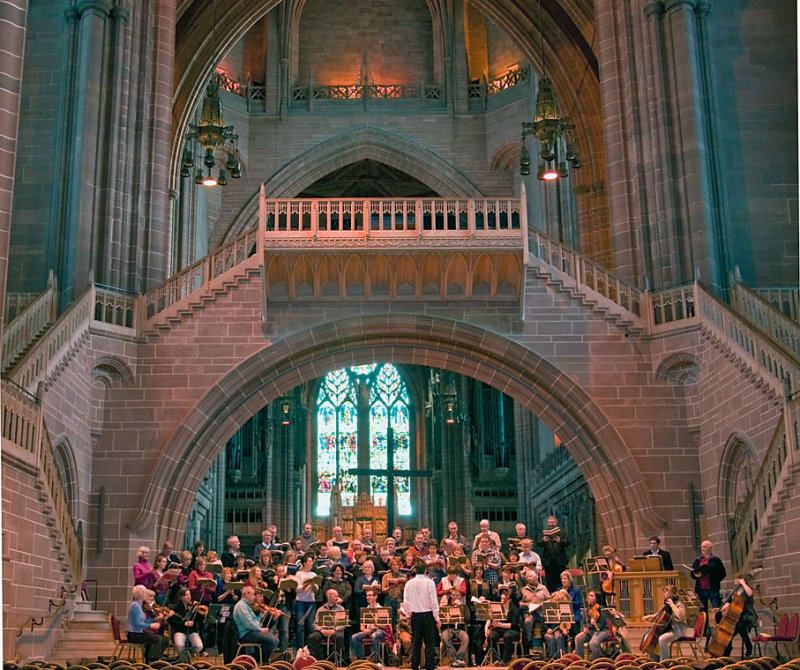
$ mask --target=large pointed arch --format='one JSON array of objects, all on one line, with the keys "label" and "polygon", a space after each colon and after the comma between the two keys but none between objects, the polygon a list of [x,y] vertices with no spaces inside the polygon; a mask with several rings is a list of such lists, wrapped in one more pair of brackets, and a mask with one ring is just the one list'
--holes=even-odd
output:
[{"label": "large pointed arch", "polygon": [[296,386],[337,368],[379,361],[435,366],[470,376],[503,391],[540,418],[559,435],[587,481],[609,539],[616,546],[634,550],[638,536],[663,530],[665,522],[653,507],[650,494],[628,447],[609,420],[576,381],[546,360],[522,346],[485,329],[440,317],[385,315],[343,319],[295,333],[262,349],[220,379],[197,403],[166,442],[152,472],[136,517],[128,526],[137,534],[156,532],[158,536],[178,537],[185,526],[195,495],[206,472],[231,435],[259,409]]}]

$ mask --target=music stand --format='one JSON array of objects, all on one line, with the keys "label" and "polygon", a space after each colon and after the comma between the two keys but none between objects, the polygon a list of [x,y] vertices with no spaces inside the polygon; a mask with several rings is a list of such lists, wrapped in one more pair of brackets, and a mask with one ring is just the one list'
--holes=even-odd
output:
[{"label": "music stand", "polygon": [[461,606],[442,606],[439,613],[441,624],[446,625],[457,625],[466,623],[465,622]]},{"label": "music stand", "polygon": [[663,560],[661,556],[654,556],[640,556],[631,558],[628,566],[630,571],[635,572],[648,572],[663,571]]},{"label": "music stand", "polygon": [[571,602],[546,602],[542,604],[542,611],[545,624],[557,626],[563,623],[574,624],[574,614]]},{"label": "music stand", "polygon": [[[487,605],[486,612],[487,618],[484,620],[496,622],[505,620],[505,614],[502,603],[498,602],[490,602],[486,603],[476,603],[476,618],[479,618],[477,613],[478,609],[478,605]],[[500,654],[496,646],[489,643],[487,646],[487,651],[480,666],[499,665],[502,663]]]},{"label": "music stand", "polygon": [[373,608],[367,607],[362,607],[360,610],[360,625],[364,626],[383,627],[391,625],[391,608],[377,607]]},{"label": "music stand", "polygon": [[212,625],[219,623],[224,624],[230,616],[232,611],[232,605],[228,604],[218,604],[210,604],[209,607],[208,612],[205,618],[205,624]]},{"label": "music stand", "polygon": [[607,560],[605,556],[597,556],[595,557],[588,557],[584,559],[585,571],[586,574],[599,574],[603,572],[609,572],[611,571]]},{"label": "music stand", "polygon": [[[345,628],[349,623],[349,618],[347,610],[322,610],[318,611],[319,621],[318,623],[320,628],[326,628],[341,629],[342,634]],[[325,636],[324,642],[326,650],[326,659],[331,661],[338,666],[344,665],[343,657],[338,644],[339,640],[343,640],[343,635],[337,635],[337,632],[330,636]],[[333,645],[333,651],[331,651],[331,645]]]}]

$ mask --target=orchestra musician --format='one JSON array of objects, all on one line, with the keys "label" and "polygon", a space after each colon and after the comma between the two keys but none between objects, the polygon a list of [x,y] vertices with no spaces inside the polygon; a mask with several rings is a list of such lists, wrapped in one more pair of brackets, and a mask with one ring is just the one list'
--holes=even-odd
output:
[{"label": "orchestra musician", "polygon": [[675,640],[685,635],[686,613],[685,606],[678,597],[676,587],[672,585],[666,585],[663,590],[664,600],[664,606],[660,613],[644,616],[642,620],[652,620],[658,617],[663,613],[667,614],[664,630],[658,637],[659,655],[659,662],[670,658],[670,644]]},{"label": "orchestra musician", "polygon": [[610,635],[607,623],[607,613],[601,608],[599,594],[594,589],[587,592],[587,604],[586,613],[587,619],[584,623],[583,629],[575,638],[575,650],[577,655],[584,659],[584,647],[588,643],[590,661],[602,656],[602,644]]},{"label": "orchestra musician", "polygon": [[[350,641],[350,653],[351,659],[360,660],[365,659],[364,640],[368,638],[371,640],[373,653],[377,658],[381,658],[377,653],[384,641],[391,645],[395,644],[391,626],[379,626],[360,624],[360,630],[352,635]],[[371,588],[366,591],[367,609],[377,609],[379,606],[377,600],[377,591]]]},{"label": "orchestra musician", "polygon": [[[545,648],[548,658],[555,658],[566,654],[566,647],[567,641],[573,631],[574,624],[564,623],[559,624],[550,624],[546,626],[544,637]],[[567,571],[562,574],[562,588],[553,593],[549,601],[553,603],[562,602],[572,602],[572,597],[564,583],[563,575],[567,575],[567,584],[571,587],[571,577]],[[573,612],[573,619],[577,619],[578,625],[581,619],[579,611],[577,615]],[[574,587],[580,595],[580,589]]]},{"label": "orchestra musician", "polygon": [[233,608],[233,620],[236,626],[238,641],[243,642],[250,642],[260,645],[263,659],[269,659],[273,650],[277,647],[278,641],[274,634],[267,628],[261,625],[261,618],[253,611],[253,605],[257,599],[254,588],[250,585],[242,587],[241,598]]},{"label": "orchestra musician", "polygon": [[507,589],[502,592],[501,600],[505,614],[505,619],[501,621],[487,621],[487,627],[489,631],[488,642],[496,649],[501,638],[503,642],[501,659],[503,664],[508,665],[511,658],[514,642],[520,639],[522,623],[519,602],[519,595],[511,589]]},{"label": "orchestra musician", "polygon": [[[277,617],[273,617],[272,626],[268,626],[271,630],[277,627],[279,640],[278,651],[282,651],[288,648],[289,642],[291,615],[293,608],[295,593],[294,588],[281,587],[281,581],[288,579],[287,565],[283,564],[278,564],[275,569],[275,574],[268,579],[269,588],[278,595],[275,601],[275,606],[281,615]],[[289,584],[288,581],[283,584]]]},{"label": "orchestra musician", "polygon": [[166,638],[160,633],[163,620],[163,615],[154,616],[146,614],[143,608],[143,604],[147,597],[148,589],[142,584],[137,584],[131,589],[132,601],[128,610],[126,627],[127,639],[131,642],[144,645],[145,662],[151,663],[161,658],[166,644]]},{"label": "orchestra musician", "polygon": [[757,616],[754,604],[753,590],[747,582],[744,573],[740,572],[733,577],[735,588],[729,595],[716,615],[716,622],[719,623],[729,610],[733,601],[734,593],[740,591],[743,598],[743,605],[733,633],[723,655],[730,656],[732,649],[734,636],[738,634],[742,638],[744,658],[752,656],[753,644],[749,632],[757,627]]},{"label": "orchestra musician", "polygon": [[607,569],[600,571],[602,605],[609,605],[613,604],[613,598],[615,594],[614,578],[616,573],[625,571],[626,567],[618,557],[615,549],[610,545],[607,544],[603,546],[603,553],[607,563]]},{"label": "orchestra musician", "polygon": [[334,627],[323,626],[321,615],[326,612],[337,611],[344,611],[343,606],[338,602],[339,598],[338,592],[334,589],[329,589],[325,595],[326,601],[317,609],[313,625],[313,631],[308,638],[308,644],[312,657],[319,659],[324,658],[322,641],[333,639],[334,644],[341,645],[344,635],[346,625],[342,625]]},{"label": "orchestra musician", "polygon": [[538,544],[541,549],[541,558],[543,567],[545,571],[545,584],[551,592],[557,590],[560,585],[560,574],[566,569],[568,562],[566,550],[569,543],[558,525],[557,517],[550,515],[547,520],[547,527],[543,532]]},{"label": "orchestra musician", "polygon": [[[468,625],[470,621],[469,609],[466,603],[466,580],[460,575],[458,569],[452,565],[437,586],[437,594],[440,598],[440,606],[458,607],[464,620],[464,624]],[[451,667],[464,667],[466,663],[466,656],[470,642],[467,630],[458,628],[455,624],[443,624],[441,628],[441,639],[446,652],[451,658]]]},{"label": "orchestra musician", "polygon": [[199,610],[201,604],[193,601],[190,589],[182,586],[178,593],[178,601],[167,620],[170,629],[172,641],[179,662],[189,662],[189,656],[187,650],[187,641],[192,654],[199,654],[203,648],[203,643],[199,632],[202,626],[204,613]]}]

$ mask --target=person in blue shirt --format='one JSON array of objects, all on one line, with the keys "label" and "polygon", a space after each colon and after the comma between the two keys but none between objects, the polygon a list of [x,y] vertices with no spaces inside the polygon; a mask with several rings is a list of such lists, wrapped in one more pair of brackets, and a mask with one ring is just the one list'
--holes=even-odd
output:
[{"label": "person in blue shirt", "polygon": [[145,662],[151,663],[161,658],[166,644],[166,639],[161,633],[162,620],[146,614],[142,606],[148,595],[148,590],[144,585],[138,584],[132,588],[132,601],[128,610],[126,628],[127,640],[136,644],[143,644],[145,648]]},{"label": "person in blue shirt", "polygon": [[256,598],[253,586],[247,585],[242,588],[241,598],[233,608],[233,619],[237,629],[237,637],[240,642],[251,642],[261,647],[263,663],[268,663],[272,652],[278,645],[278,638],[267,628],[261,626],[261,619],[253,610],[252,606]]}]

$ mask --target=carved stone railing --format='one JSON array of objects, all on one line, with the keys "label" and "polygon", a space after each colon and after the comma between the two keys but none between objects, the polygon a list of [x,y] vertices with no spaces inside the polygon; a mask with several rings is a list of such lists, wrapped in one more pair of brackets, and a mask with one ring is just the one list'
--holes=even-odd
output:
[{"label": "carved stone railing", "polygon": [[783,345],[789,353],[794,354],[800,361],[800,323],[781,312],[758,293],[748,288],[740,282],[736,282],[731,289],[731,305],[749,321],[777,342]]},{"label": "carved stone railing", "polygon": [[751,290],[757,294],[776,309],[796,322],[800,322],[800,289],[793,287],[758,287]]},{"label": "carved stone railing", "polygon": [[253,228],[243,233],[233,240],[174,275],[169,279],[140,298],[143,311],[140,326],[151,320],[165,310],[186,300],[200,291],[210,282],[255,255],[259,247],[257,229]]},{"label": "carved stone railing", "polygon": [[37,397],[9,380],[2,379],[2,438],[19,448],[27,458],[23,457],[36,472],[51,506],[49,514],[54,522],[54,526],[60,534],[71,580],[75,585],[80,583],[82,572],[82,543],[76,531],[69,506],[59,474],[48,432],[45,425],[42,406]]},{"label": "carved stone railing", "polygon": [[761,545],[763,532],[768,518],[777,500],[777,495],[783,487],[790,466],[800,457],[798,435],[798,426],[800,422],[797,400],[788,400],[784,406],[784,414],[773,436],[758,473],[753,482],[746,498],[737,505],[732,522],[731,535],[731,556],[735,570],[747,569],[752,553]]},{"label": "carved stone railing", "polygon": [[646,293],[615,276],[601,266],[585,258],[577,252],[547,236],[539,230],[530,229],[530,254],[554,267],[561,273],[573,279],[575,291],[580,291],[582,286],[587,287],[635,316],[642,317]]},{"label": "carved stone railing", "polygon": [[356,200],[348,199],[268,200],[261,198],[260,218],[266,245],[270,245],[280,240],[298,243],[310,240],[331,243],[335,241],[359,245],[370,240],[395,240],[400,244],[437,240],[439,244],[448,244],[470,246],[470,242],[488,244],[496,243],[523,248],[526,240],[522,210],[519,199],[412,199]]},{"label": "carved stone railing", "polygon": [[36,337],[55,321],[57,316],[58,302],[56,283],[51,271],[46,290],[28,302],[24,308],[18,313],[14,319],[4,325],[2,343],[2,350],[3,372],[7,370],[12,363]]},{"label": "carved stone railing", "polygon": [[415,99],[440,101],[442,97],[442,91],[441,86],[433,84],[380,84],[376,83],[366,84],[357,82],[352,84],[294,86],[292,90],[292,102],[332,100],[357,100],[361,99],[394,100],[402,99],[409,100]]},{"label": "carved stone railing", "polygon": [[9,371],[10,378],[20,386],[31,392],[35,392],[38,383],[46,378],[56,366],[60,365],[69,351],[73,350],[88,331],[94,308],[94,286],[88,289],[71,305],[33,346],[23,359]]}]

